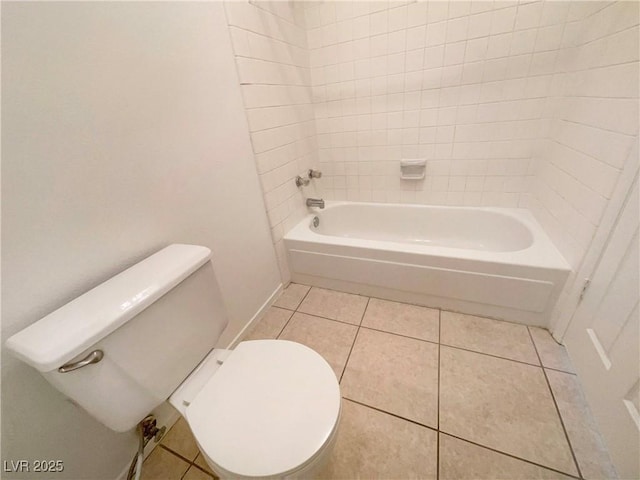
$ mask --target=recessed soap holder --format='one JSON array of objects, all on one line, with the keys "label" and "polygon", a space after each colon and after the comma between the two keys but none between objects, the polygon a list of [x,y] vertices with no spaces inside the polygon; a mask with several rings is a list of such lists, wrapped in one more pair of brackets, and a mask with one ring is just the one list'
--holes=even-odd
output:
[{"label": "recessed soap holder", "polygon": [[426,159],[401,159],[400,164],[400,178],[407,180],[419,180],[425,178],[426,164]]}]

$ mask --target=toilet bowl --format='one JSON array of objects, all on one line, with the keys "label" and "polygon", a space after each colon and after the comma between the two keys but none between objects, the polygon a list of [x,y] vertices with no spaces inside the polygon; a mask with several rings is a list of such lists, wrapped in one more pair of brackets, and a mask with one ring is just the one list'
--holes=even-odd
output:
[{"label": "toilet bowl", "polygon": [[322,357],[308,347],[294,342],[275,340],[241,342],[235,350],[214,350],[168,400],[185,418],[204,457],[213,471],[222,478],[308,478],[324,464],[332,449],[336,437],[341,409],[339,386],[333,370]]},{"label": "toilet bowl", "polygon": [[326,461],[335,441],[341,412],[341,396],[335,373],[326,361],[310,348],[294,342],[275,340],[242,341],[234,350],[214,349],[229,321],[210,259],[211,251],[203,246],[175,244],[165,248],[77,298],[9,338],[5,344],[10,352],[36,369],[56,388],[104,425],[118,432],[130,431],[154,409],[167,400],[184,416],[205,459],[215,473],[223,478],[310,478]]}]

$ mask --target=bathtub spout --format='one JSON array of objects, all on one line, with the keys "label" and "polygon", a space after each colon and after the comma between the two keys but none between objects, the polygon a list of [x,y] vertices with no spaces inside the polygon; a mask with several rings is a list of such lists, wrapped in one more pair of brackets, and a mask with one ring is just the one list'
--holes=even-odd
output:
[{"label": "bathtub spout", "polygon": [[325,205],[325,203],[323,199],[307,198],[306,203],[307,207],[319,207],[320,209],[324,209]]}]

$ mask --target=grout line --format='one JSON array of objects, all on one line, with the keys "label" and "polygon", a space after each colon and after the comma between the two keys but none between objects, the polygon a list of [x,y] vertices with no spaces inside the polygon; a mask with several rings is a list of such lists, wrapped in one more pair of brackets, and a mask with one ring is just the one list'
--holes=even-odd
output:
[{"label": "grout line", "polygon": [[491,451],[500,454],[507,456],[514,459],[518,460],[543,468],[547,470],[553,471],[569,477],[577,479],[581,479],[581,478],[542,464],[537,463],[530,460],[507,453],[481,444],[447,432],[439,431],[440,433],[451,437],[456,439]]},{"label": "grout line", "polygon": [[193,465],[191,463],[186,470],[182,475],[180,478],[180,480],[184,480],[184,479],[189,471]]},{"label": "grout line", "polygon": [[204,469],[198,465],[194,463],[193,462],[192,466],[198,469],[203,472],[207,475],[211,477],[212,477],[212,474]]},{"label": "grout line", "polygon": [[283,21],[294,28],[306,33],[306,28],[304,28],[295,23],[295,19],[293,22],[287,18],[284,17],[268,9],[261,6],[259,2],[250,1],[249,4],[255,8],[265,12],[265,13]]},{"label": "grout line", "polygon": [[292,312],[297,312],[295,311],[297,310],[286,307],[279,306],[273,305],[271,305],[275,308],[277,308],[285,310]]},{"label": "grout line", "polygon": [[366,329],[378,332],[392,335],[410,339],[433,344],[437,344],[438,342],[410,336],[370,327],[359,324],[360,325],[330,318],[315,314],[313,314],[298,310],[296,313],[300,313],[306,315],[343,324],[346,325],[355,326]]},{"label": "grout line", "polygon": [[437,433],[439,429],[424,424],[414,420],[384,410],[380,408],[375,407],[350,398],[343,396],[343,399],[362,406],[379,412],[416,425],[422,427],[427,428]]},{"label": "grout line", "polygon": [[247,82],[240,81],[238,85],[245,86],[247,85],[252,86],[270,86],[291,87],[310,88],[310,86],[303,83],[275,83],[259,81],[245,81]]},{"label": "grout line", "polygon": [[287,326],[289,324],[295,313],[295,311],[292,311],[288,310],[290,313],[289,317],[283,326],[280,330],[278,334],[276,335],[276,339],[278,339]]},{"label": "grout line", "polygon": [[178,457],[182,460],[186,462],[191,465],[195,459],[195,457],[194,456],[194,460],[188,460],[187,458],[173,450],[165,445],[161,443],[157,444],[165,450]]},{"label": "grout line", "polygon": [[[201,453],[199,450],[196,456],[193,460],[189,460],[185,457],[172,449],[159,442],[158,447],[162,447],[162,449],[173,455],[177,457],[181,460],[189,464],[189,466],[181,478],[185,478],[184,477],[190,469],[191,467],[195,467],[203,472],[212,478],[212,474],[196,464],[195,461]],[[213,478],[216,478],[214,474]]]},{"label": "grout line", "polygon": [[256,61],[265,62],[277,65],[281,65],[287,67],[296,68],[296,69],[300,68],[301,69],[310,70],[311,67],[306,66],[293,63],[288,63],[284,61],[270,59],[253,56],[249,55],[235,54],[235,58],[241,58]]},{"label": "grout line", "polygon": [[362,327],[362,322],[366,313],[370,300],[368,296],[366,305],[364,309],[355,335],[344,366],[338,382],[340,384],[346,370],[349,360],[357,339],[359,333]]},{"label": "grout line", "polygon": [[[296,312],[297,312],[297,308],[301,305],[309,294],[312,288],[310,285],[309,288],[299,303],[295,310],[291,310],[287,308],[285,310],[292,312],[289,318],[276,337],[276,339],[280,338],[280,337],[285,329],[288,325]],[[276,307],[279,308],[283,308],[281,307]]]},{"label": "grout line", "polygon": [[[543,72],[530,74],[516,77],[492,80],[484,80],[468,83],[458,83],[457,86],[475,85],[513,80],[517,80],[561,74],[583,73],[595,70],[634,64],[636,60],[627,60],[590,67],[557,72]],[[422,68],[403,73],[425,72],[424,71],[476,64],[485,63],[498,60],[507,60],[516,57],[523,57],[528,56],[530,61],[534,55],[563,52],[569,48],[576,48],[574,47],[559,47],[554,49],[528,52],[513,55],[509,54],[503,56],[488,58],[472,61],[463,61],[459,63],[428,68],[423,66]],[[380,54],[359,58],[345,62],[327,63],[319,65],[302,66],[298,67],[294,64],[289,64],[275,60],[270,60],[257,57],[237,55],[235,56],[255,60],[281,64],[310,70],[313,76],[313,70],[328,67],[333,67],[348,63],[366,60],[371,60],[389,56],[389,54]],[[408,50],[404,50],[393,55],[409,54],[422,50],[464,42],[464,40],[457,42],[447,42],[437,45],[419,47]],[[342,80],[313,84],[313,78],[310,87],[321,87],[353,81],[360,80],[358,77],[351,80]],[[386,73],[365,78],[376,78],[397,75]],[[634,98],[632,97],[615,97],[597,96],[594,98]],[[592,97],[588,95],[576,96],[579,97]],[[627,30],[634,28],[630,26]]]},{"label": "grout line", "polygon": [[[265,106],[245,107],[249,110],[273,109],[276,108],[286,108],[305,107],[309,107],[313,108],[313,103],[310,102],[308,103],[282,104],[271,105],[269,106]],[[315,118],[308,120],[304,120],[307,121],[314,122]]]},{"label": "grout line", "polygon": [[[583,476],[572,445],[557,402],[549,381],[547,374],[544,368],[541,368],[550,393],[559,419],[573,459],[578,473],[579,478],[584,478]],[[527,328],[529,335],[531,340],[534,345],[534,348],[541,364],[543,364],[533,338],[533,336],[529,328]]]},{"label": "grout line", "polygon": [[[427,306],[416,303],[407,302],[403,302],[395,300],[390,300],[386,298],[378,297],[374,295],[371,295],[368,297],[383,301],[394,303],[398,303],[402,304],[409,305],[435,310],[440,310],[440,307]],[[388,160],[378,160],[382,162],[387,161]]]},{"label": "grout line", "polygon": [[438,345],[437,341],[428,340],[407,335],[397,333],[370,327],[368,326],[362,326],[362,328],[382,333],[386,333],[392,335],[419,341],[434,344]]},{"label": "grout line", "polygon": [[[558,170],[562,172],[573,180],[578,183],[584,188],[588,190],[591,195],[595,195],[602,199],[606,199],[606,197],[600,193],[590,186],[586,184],[576,176],[576,174],[569,171],[565,168],[557,163],[552,161],[548,162]],[[567,145],[558,141],[555,139],[551,139],[550,141],[560,146],[596,161],[600,164],[611,168],[618,171],[619,174],[623,170],[613,166],[603,161],[582,152],[574,149]]]},{"label": "grout line", "polygon": [[[299,120],[289,123],[276,125],[258,129],[250,130],[250,133],[258,133],[269,132],[276,129],[283,128],[297,127],[305,123],[311,122],[314,120]],[[264,107],[267,108],[275,108],[273,107]],[[307,138],[309,137],[304,137]]]},{"label": "grout line", "polygon": [[186,475],[189,471],[191,469],[191,465],[189,465],[189,466],[185,472],[184,472],[180,478],[180,480],[184,480],[184,479]]},{"label": "grout line", "polygon": [[227,22],[228,27],[233,28],[256,35],[262,37],[267,40],[272,40],[279,43],[283,44],[282,47],[292,47],[296,49],[304,51],[305,50],[309,51],[310,49],[307,47],[302,47],[288,41],[275,37],[269,35],[256,30],[252,30],[244,26],[233,24]]},{"label": "grout line", "polygon": [[[401,334],[384,330],[382,330],[366,326],[362,326],[362,328],[401,337],[437,345],[482,355],[513,362],[537,368],[547,368],[542,365],[538,365],[518,360],[512,358],[504,357],[488,353],[448,344],[433,341]],[[571,373],[552,368],[547,369],[558,371],[564,373]],[[337,321],[339,322],[347,324],[349,323]],[[439,339],[440,337],[440,329],[439,331]],[[319,318],[325,318],[324,316]]]},{"label": "grout line", "polygon": [[571,375],[576,376],[578,375],[574,372],[570,372],[563,370],[558,369],[556,368],[548,367],[543,365],[543,369],[557,372]]},{"label": "grout line", "polygon": [[[532,78],[553,76],[555,73],[536,73],[518,77],[467,83],[458,83],[450,86],[457,87],[476,86],[480,85],[511,81],[524,80]],[[552,98],[560,97],[551,93],[544,95],[517,97],[510,99],[505,99],[481,101],[479,98],[476,102],[461,105],[479,105]],[[635,64],[637,61],[627,61],[614,64],[610,64],[586,69],[564,72],[559,72],[564,75],[585,73],[597,69],[602,69]],[[588,95],[571,95],[564,98],[579,98],[612,99],[616,100],[623,99],[634,100],[638,97],[626,96]],[[384,96],[390,93],[374,93],[366,95],[356,95],[343,98],[327,98],[320,103],[322,103],[340,100]],[[322,88],[332,86],[336,86],[345,83],[354,82],[360,79],[330,82],[316,85],[294,84],[311,88]],[[417,73],[451,67],[468,65],[465,63],[461,63],[442,67],[425,68],[404,73]],[[446,87],[434,87],[432,88],[417,88],[414,90],[404,90],[397,93],[406,93],[411,91],[418,92],[434,90],[438,90]],[[242,84],[257,85],[291,85],[282,83],[275,84],[263,82],[251,82]],[[383,74],[372,77],[365,78],[380,78],[398,75],[400,74]],[[500,57],[492,60],[507,59],[511,57]],[[473,63],[483,63],[482,61],[478,61]],[[328,66],[341,65],[339,64],[333,64]]]},{"label": "grout line", "polygon": [[521,364],[539,368],[543,368],[542,364],[535,364],[518,360],[512,358],[500,356],[492,354],[458,346],[441,343],[441,345],[451,348],[453,348],[464,351],[483,355],[499,359],[507,360]]},{"label": "grout line", "polygon": [[[502,451],[496,449],[438,429],[407,418],[364,403],[344,396],[343,399],[362,406],[379,412],[408,422],[435,431],[438,435],[443,434],[494,452],[518,460],[552,471],[577,479],[583,480],[582,478],[533,461]],[[439,450],[437,463],[439,463]],[[439,447],[439,439],[438,441],[438,449]]]},{"label": "grout line", "polygon": [[209,472],[200,467],[194,463],[192,463],[184,474],[182,475],[181,480],[185,479],[189,471],[193,468],[200,471],[205,474],[208,478],[213,479],[218,477],[213,476],[210,472]]},{"label": "grout line", "polygon": [[[538,368],[543,368],[569,374],[575,375],[575,373],[565,371],[550,367],[545,367],[536,351],[540,364],[535,364],[514,359],[454,345],[446,344],[441,342],[441,319],[442,309],[438,309],[439,313],[438,341],[429,340],[371,327],[362,325],[362,321],[368,307],[370,298],[378,299],[378,297],[368,297],[367,305],[360,321],[358,325],[340,320],[325,317],[321,315],[308,313],[298,309],[293,312],[340,323],[346,325],[356,326],[370,330],[419,341],[434,344],[445,346],[447,347],[500,359]],[[518,323],[501,320],[491,319],[488,317],[482,317],[492,320],[506,323],[514,325],[520,325],[528,330],[528,326]],[[394,302],[409,305],[413,305],[434,310],[434,307],[425,307],[421,305],[412,304],[401,302]],[[275,307],[290,311],[290,309],[283,307]],[[336,290],[329,290],[342,293],[349,293]],[[352,295],[364,296],[365,295],[351,294]],[[299,304],[302,305],[304,298]]]},{"label": "grout line", "polygon": [[[287,143],[269,148],[265,150],[262,150],[258,152],[253,151],[255,155],[260,155],[266,153],[271,152],[280,148],[283,148],[296,143],[300,139],[297,139]],[[263,175],[265,174],[281,167],[275,167],[270,170],[265,171],[260,174]],[[249,132],[252,133],[259,133],[257,132]],[[304,138],[308,138],[310,137],[306,137]],[[249,121],[248,118],[247,121]]]},{"label": "grout line", "polygon": [[274,304],[273,304],[269,307],[272,308],[278,309],[290,312],[295,312],[296,310],[284,307],[278,306],[277,306]]}]

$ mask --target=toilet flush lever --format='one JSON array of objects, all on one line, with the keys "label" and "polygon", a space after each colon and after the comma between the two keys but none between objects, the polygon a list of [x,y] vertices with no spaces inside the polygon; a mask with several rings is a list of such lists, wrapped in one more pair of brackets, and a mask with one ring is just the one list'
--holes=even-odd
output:
[{"label": "toilet flush lever", "polygon": [[78,369],[88,365],[97,363],[101,361],[104,356],[103,350],[93,350],[88,356],[81,360],[76,362],[66,364],[58,368],[59,373],[67,373]]}]

